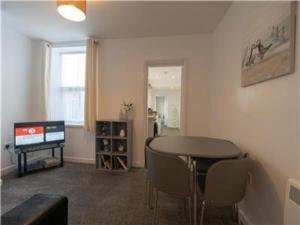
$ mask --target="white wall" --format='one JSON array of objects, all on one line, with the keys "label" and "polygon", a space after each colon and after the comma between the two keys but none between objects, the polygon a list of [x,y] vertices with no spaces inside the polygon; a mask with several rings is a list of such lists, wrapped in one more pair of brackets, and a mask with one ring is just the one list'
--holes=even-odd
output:
[{"label": "white wall", "polygon": [[90,163],[94,164],[95,162],[95,136],[93,133],[89,133],[85,131],[82,127],[78,127],[74,126],[72,127],[68,126],[70,127],[66,127],[65,147],[64,156],[65,160],[70,161],[86,163]]},{"label": "white wall", "polygon": [[[0,70],[0,127],[2,127],[2,75],[3,77],[2,68],[2,36],[1,34],[0,37]],[[3,28],[2,23],[2,4],[0,4],[0,31],[2,35]],[[2,129],[0,129],[0,150],[1,152],[2,140]],[[0,169],[2,166],[1,160],[2,158],[2,154],[0,154]],[[2,181],[1,179],[0,183],[1,181],[0,186],[2,185]],[[0,196],[0,200],[1,202],[1,198]]]},{"label": "white wall", "polygon": [[[151,106],[155,111],[156,103],[156,96],[165,96],[166,100],[167,108],[166,106],[167,114],[167,126],[170,127],[175,128],[179,128],[180,126],[180,115],[181,97],[181,93],[180,89],[176,90],[166,89],[158,89],[154,88],[150,90],[151,98],[150,96],[151,102]],[[175,109],[177,113],[174,112]]]},{"label": "white wall", "polygon": [[6,24],[2,17],[2,33],[1,31],[2,47],[1,51],[2,57],[2,84],[1,88],[2,100],[2,112],[1,118],[2,122],[1,127],[1,171],[3,172],[12,167],[12,163],[15,162],[15,155],[9,152],[13,152],[12,148],[8,151],[3,148],[6,143],[13,144],[13,126],[14,122],[19,122],[39,120],[41,119],[41,86],[41,49],[39,42],[30,39],[14,30],[10,25]]},{"label": "white wall", "polygon": [[296,73],[245,88],[241,88],[241,44],[245,34],[263,23],[265,16],[273,16],[281,3],[251,2],[234,2],[213,35],[212,71],[210,80],[211,94],[211,112],[210,116],[211,126],[211,135],[232,140],[244,151],[248,151],[253,159],[251,166],[251,171],[253,175],[253,183],[248,189],[246,198],[240,206],[252,224],[277,225],[283,224],[283,209],[285,188],[288,178],[299,178],[299,84],[300,22],[298,17],[298,27],[296,59]]},{"label": "white wall", "polygon": [[[146,72],[145,63],[150,60],[161,60],[186,59],[187,83],[187,102],[186,129],[188,135],[205,135],[208,131],[208,79],[210,47],[210,35],[194,35],[190,36],[182,36],[147,38],[119,39],[102,40],[100,43],[101,48],[100,53],[101,64],[100,73],[100,118],[117,118],[119,114],[120,106],[123,100],[132,100],[135,105],[134,134],[133,141],[133,165],[143,166],[144,152],[143,146],[145,133],[145,124],[144,111],[147,105],[145,95],[147,90],[146,81]],[[78,128],[71,128],[67,130],[69,137],[67,141],[70,147],[66,147],[66,157],[94,160],[94,141],[89,134],[79,135],[85,132]]]}]

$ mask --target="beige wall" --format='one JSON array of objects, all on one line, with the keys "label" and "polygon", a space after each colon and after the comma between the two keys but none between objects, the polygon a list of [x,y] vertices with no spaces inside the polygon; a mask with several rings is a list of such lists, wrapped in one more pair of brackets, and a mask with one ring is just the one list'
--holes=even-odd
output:
[{"label": "beige wall", "polygon": [[[186,99],[187,109],[186,124],[187,134],[192,135],[205,135],[208,131],[208,76],[210,48],[210,35],[193,35],[191,36],[181,36],[148,38],[126,39],[117,39],[103,40],[100,42],[101,48],[100,56],[101,60],[100,97],[100,118],[117,118],[119,114],[120,106],[124,99],[134,101],[135,107],[133,153],[133,164],[142,166],[144,157],[143,155],[144,131],[144,111],[146,107],[146,101],[145,94],[147,90],[145,84],[145,62],[153,60],[161,60],[186,59],[187,84]],[[68,132],[66,152],[66,157],[77,158],[86,161],[91,161],[94,157],[94,141],[91,134],[79,135],[81,133],[86,133],[79,128],[69,128]]]},{"label": "beige wall", "polygon": [[[2,70],[2,60],[0,60],[1,61],[0,64],[0,127],[2,127],[2,75],[3,77]],[[0,4],[0,30],[1,34],[3,30],[2,21],[2,4]],[[0,59],[2,59],[2,34],[0,37]],[[2,129],[0,129],[0,145],[1,147],[2,145]],[[2,154],[0,154],[0,164],[1,162],[0,168],[2,168],[2,162],[1,164],[2,158]],[[2,179],[0,182],[1,182],[0,187],[2,184]],[[1,150],[3,149],[0,147],[0,151]]]},{"label": "beige wall", "polygon": [[251,170],[253,177],[253,184],[249,186],[246,198],[241,205],[241,209],[245,212],[249,220],[254,224],[281,225],[283,220],[284,193],[288,178],[299,178],[299,76],[300,32],[300,22],[298,18],[298,24],[296,72],[290,75],[244,88],[241,87],[241,43],[245,34],[263,23],[265,16],[276,14],[281,3],[251,2],[234,2],[213,35],[212,47],[213,45],[211,80],[210,78],[211,110],[210,118],[211,124],[211,135],[232,140],[245,151],[248,151],[253,159]]}]

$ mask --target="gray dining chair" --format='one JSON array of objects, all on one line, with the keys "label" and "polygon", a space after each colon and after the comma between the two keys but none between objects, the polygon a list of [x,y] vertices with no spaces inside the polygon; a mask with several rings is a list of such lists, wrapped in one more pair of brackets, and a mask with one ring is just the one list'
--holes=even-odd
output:
[{"label": "gray dining chair", "polygon": [[146,182],[145,199],[145,203],[151,210],[152,206],[152,199],[153,191],[151,185],[151,183],[149,181],[147,169],[146,151],[146,148],[149,147],[149,146],[151,142],[155,137],[148,137],[145,141],[144,152],[145,150],[144,155],[145,158],[144,163],[144,167],[146,171]]},{"label": "gray dining chair", "polygon": [[[192,160],[197,161],[197,167],[196,169],[198,173],[202,174],[206,174],[209,168],[210,167],[217,162],[221,160],[220,159],[204,158],[192,158]],[[233,145],[236,145],[231,141],[227,140],[223,140]]]},{"label": "gray dining chair", "polygon": [[155,203],[154,224],[157,224],[158,220],[158,208],[159,192],[167,193],[168,194],[184,199],[185,205],[188,205],[189,213],[189,217],[190,225],[192,222],[192,177],[191,172],[188,166],[182,159],[177,156],[173,156],[168,154],[160,153],[146,146],[146,157],[148,172],[148,177],[152,187],[154,188],[155,196]]},{"label": "gray dining chair", "polygon": [[200,189],[202,193],[202,206],[201,213],[200,224],[203,225],[204,217],[204,213],[207,205],[220,206],[220,207],[227,206],[231,206],[236,207],[236,204],[244,198],[247,184],[247,177],[248,173],[249,159],[247,154],[245,154],[244,157],[236,159],[224,160],[217,162],[211,166],[208,170],[205,181],[205,185],[200,185]]}]

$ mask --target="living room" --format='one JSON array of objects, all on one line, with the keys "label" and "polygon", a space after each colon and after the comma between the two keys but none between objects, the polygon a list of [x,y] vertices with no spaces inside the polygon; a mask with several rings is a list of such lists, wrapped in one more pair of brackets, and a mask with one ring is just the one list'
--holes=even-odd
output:
[{"label": "living room", "polygon": [[[1,2],[1,112],[1,217],[16,215],[15,207],[24,207],[37,193],[67,198],[67,224],[189,224],[299,224],[299,202],[291,202],[288,192],[290,186],[300,189],[299,111],[300,107],[299,80],[299,6],[298,2],[280,1],[276,2],[214,1],[177,2],[149,1],[59,1],[41,1]],[[202,219],[203,202],[200,196],[190,196],[192,203],[188,208],[184,202],[162,192],[159,199],[155,193],[160,187],[150,180],[151,163],[147,164],[147,148],[163,153],[159,148],[159,141],[169,139],[165,144],[161,144],[162,148],[169,145],[167,153],[183,159],[189,171],[200,179],[201,174],[193,164],[206,165],[201,159],[209,159],[201,149],[203,137],[225,145],[215,151],[228,153],[227,159],[238,158],[246,153],[249,163],[245,174],[242,199],[224,207],[208,206]],[[146,149],[149,128],[147,107],[148,95],[148,68],[174,66],[182,66],[179,122],[180,137],[169,134],[157,134]],[[195,151],[175,154],[176,147],[191,142],[183,141],[185,137],[199,138],[199,144]],[[31,143],[27,143],[28,139],[18,136],[20,129],[42,127],[41,139],[31,137]],[[45,170],[27,173],[31,164],[42,162]],[[74,19],[60,6],[71,6],[80,12]],[[46,141],[50,127],[57,131],[56,141]],[[4,224],[26,224],[27,216],[22,214],[23,221],[19,220]],[[168,176],[179,176],[179,172],[169,169]],[[227,157],[223,155],[212,159],[214,163]],[[229,155],[230,151],[239,149],[240,155]],[[156,118],[160,110],[153,106],[153,114]],[[56,163],[56,168],[49,169],[47,164]],[[232,206],[236,207],[236,215],[232,216]],[[197,188],[191,188],[194,195]],[[158,198],[158,208],[154,203]],[[58,222],[48,224],[66,224]]]}]

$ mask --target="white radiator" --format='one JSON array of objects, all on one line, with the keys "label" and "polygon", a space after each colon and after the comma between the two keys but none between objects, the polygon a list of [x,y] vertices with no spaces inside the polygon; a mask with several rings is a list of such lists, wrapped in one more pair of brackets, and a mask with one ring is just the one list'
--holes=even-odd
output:
[{"label": "white radiator", "polygon": [[284,211],[284,225],[300,225],[300,181],[299,181],[295,179],[289,179],[288,182],[286,190],[285,204]]}]

